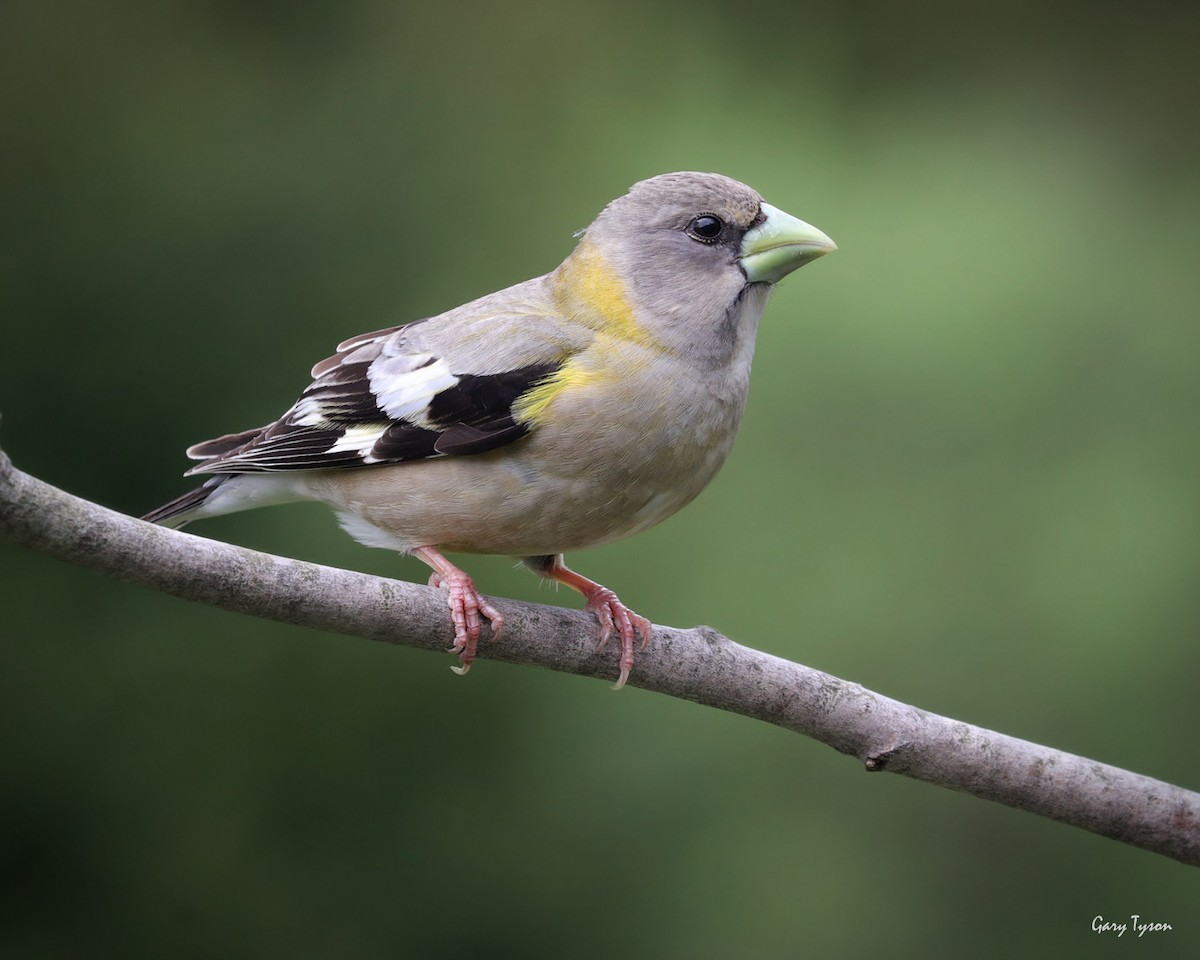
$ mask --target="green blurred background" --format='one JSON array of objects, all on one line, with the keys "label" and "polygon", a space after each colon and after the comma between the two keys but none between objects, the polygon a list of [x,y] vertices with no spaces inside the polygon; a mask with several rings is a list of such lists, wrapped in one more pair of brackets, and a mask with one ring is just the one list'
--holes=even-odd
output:
[{"label": "green blurred background", "polygon": [[[1200,530],[1197,93],[1196,6],[743,2],[475,5],[6,2],[0,9],[0,440],[22,470],[134,515],[182,492],[187,443],[273,419],[306,383],[307,368],[346,336],[425,315],[552,268],[601,206],[637,179],[678,168],[724,171],[833,235],[841,251],[787,280],[766,313],[745,428],[727,469],[693,507],[640,538],[571,559],[658,623],[713,625],[735,638],[945,714],[1200,789],[1197,726]],[[1196,870],[1022,813],[891,776],[865,776],[857,762],[777,729],[632,689],[485,662],[462,681],[436,656],[256,621],[158,596],[0,543],[3,923],[0,952],[9,957],[862,956],[870,950],[937,956],[1197,955]],[[296,506],[212,521],[194,533],[385,575],[424,579],[421,564],[357,546],[320,507]],[[503,558],[466,561],[487,593],[569,604]],[[1130,915],[1173,923],[1176,931],[1112,947],[1089,924]]]}]

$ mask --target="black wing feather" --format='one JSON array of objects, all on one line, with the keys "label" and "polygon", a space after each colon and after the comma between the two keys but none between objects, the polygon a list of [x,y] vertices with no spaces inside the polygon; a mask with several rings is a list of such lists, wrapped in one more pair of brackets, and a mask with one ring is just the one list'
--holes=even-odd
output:
[{"label": "black wing feather", "polygon": [[[526,434],[529,428],[515,419],[512,410],[518,398],[561,368],[563,362],[543,363],[494,374],[454,374],[454,383],[432,395],[418,423],[388,416],[371,386],[371,366],[383,352],[380,343],[364,336],[342,344],[346,351],[313,367],[317,377],[283,418],[268,427],[195,445],[188,452],[206,460],[188,473],[236,474],[360,466],[481,453],[515,441]],[[410,374],[436,363],[437,357],[416,356]],[[357,436],[363,437],[363,447],[353,444]]]}]

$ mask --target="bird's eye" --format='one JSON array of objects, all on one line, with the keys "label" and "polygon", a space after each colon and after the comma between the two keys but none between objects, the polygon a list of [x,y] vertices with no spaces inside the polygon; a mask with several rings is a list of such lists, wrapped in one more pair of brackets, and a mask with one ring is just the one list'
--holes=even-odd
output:
[{"label": "bird's eye", "polygon": [[712,243],[719,237],[724,226],[723,220],[711,214],[703,214],[694,218],[689,224],[686,231],[691,238],[703,243]]}]

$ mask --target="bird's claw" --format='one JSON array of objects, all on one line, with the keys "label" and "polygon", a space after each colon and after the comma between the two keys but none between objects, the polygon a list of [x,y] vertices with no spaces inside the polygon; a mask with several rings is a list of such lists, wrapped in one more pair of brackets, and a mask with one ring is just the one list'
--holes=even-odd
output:
[{"label": "bird's claw", "polygon": [[459,655],[460,665],[450,667],[459,676],[467,674],[475,658],[483,619],[490,621],[493,638],[498,638],[503,630],[504,618],[476,588],[470,576],[457,568],[451,572],[433,574],[429,581],[430,586],[447,589],[448,595],[447,601],[454,627],[455,639],[448,652]]},{"label": "bird's claw", "polygon": [[634,644],[635,632],[642,637],[641,649],[645,649],[650,641],[652,625],[649,620],[635,613],[622,603],[614,592],[607,587],[598,586],[587,595],[586,609],[597,615],[600,626],[600,638],[597,648],[597,652],[603,649],[615,630],[621,641],[620,672],[617,682],[613,686],[613,690],[619,690],[625,685],[634,664]]}]

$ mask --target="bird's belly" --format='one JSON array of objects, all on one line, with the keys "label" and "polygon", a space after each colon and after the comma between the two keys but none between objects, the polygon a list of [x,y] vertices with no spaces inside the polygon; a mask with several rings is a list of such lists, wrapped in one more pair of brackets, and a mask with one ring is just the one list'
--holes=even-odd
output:
[{"label": "bird's belly", "polygon": [[612,542],[652,527],[687,504],[704,488],[723,463],[733,442],[732,429],[715,429],[704,434],[641,436],[633,443],[610,443],[600,436],[594,445],[557,447],[554,439],[533,434],[499,450],[475,456],[449,457],[387,467],[313,473],[308,483],[312,496],[331,504],[349,533],[367,544],[405,550],[426,544],[450,551],[521,556],[556,554]]}]

